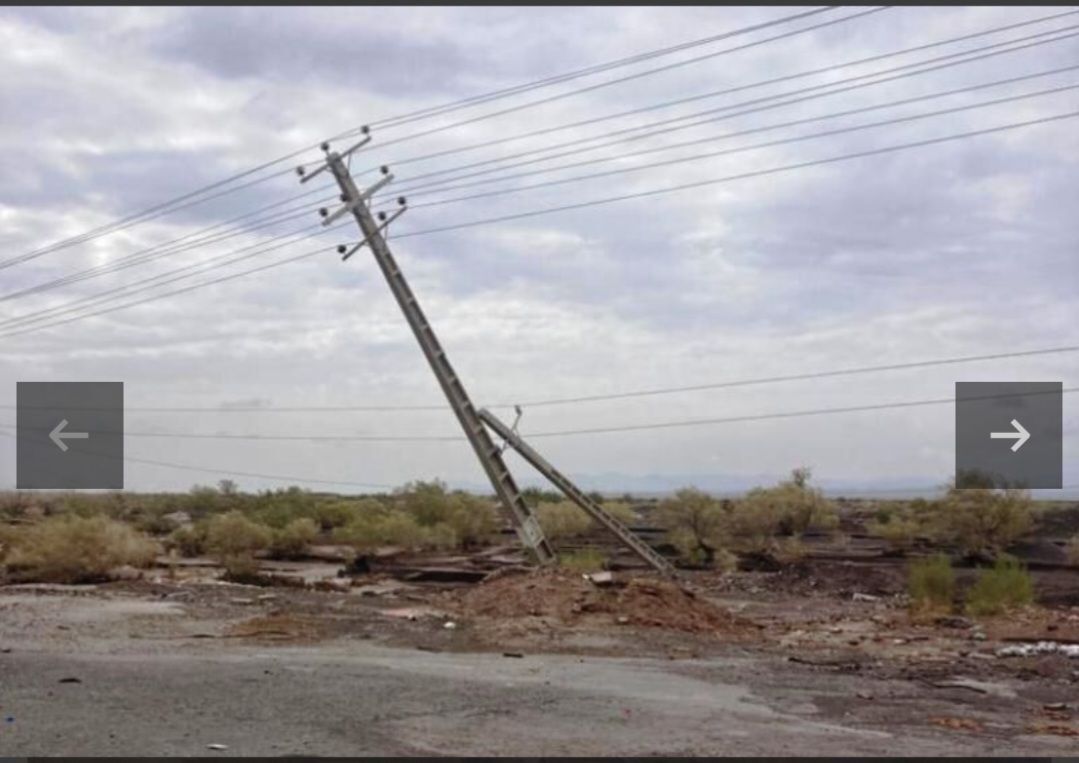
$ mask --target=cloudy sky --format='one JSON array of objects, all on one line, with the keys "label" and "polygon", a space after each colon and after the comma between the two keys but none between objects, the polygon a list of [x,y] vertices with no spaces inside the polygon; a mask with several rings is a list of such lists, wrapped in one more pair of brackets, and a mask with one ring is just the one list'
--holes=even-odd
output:
[{"label": "cloudy sky", "polygon": [[[370,122],[374,140],[351,160],[360,183],[372,183],[382,162],[396,174],[379,207],[406,191],[411,207],[391,229],[391,245],[477,405],[524,404],[524,435],[950,398],[956,381],[1079,381],[1079,352],[564,405],[533,405],[538,401],[1079,344],[1076,200],[1079,195],[1079,119],[1069,118],[847,160],[780,168],[1079,112],[1079,67],[1079,19],[1065,8],[847,8],[811,15],[420,119],[394,117],[799,14],[808,8],[371,8],[10,8],[0,11],[0,261],[37,253],[0,270],[0,425],[14,424],[15,381],[123,381],[126,397],[127,487],[176,490],[242,473],[378,486],[437,476],[459,485],[483,485],[481,474],[387,289],[367,251],[342,264],[331,247],[356,238],[350,225],[316,237],[319,201],[333,194],[280,171],[319,160],[317,149],[215,189],[226,193],[71,246],[40,250]],[[691,482],[715,489],[752,486],[805,464],[827,485],[888,489],[940,485],[953,471],[953,407],[944,405],[535,439],[551,460],[590,487],[659,490]],[[513,215],[773,169],[777,172],[534,216]],[[1065,484],[1078,484],[1076,405],[1065,395]],[[401,441],[229,439],[175,435],[431,437]],[[311,257],[180,294],[168,292],[317,250]],[[0,437],[0,485],[14,484],[14,442]],[[423,410],[281,411],[322,406],[428,406]],[[245,489],[279,486],[295,480],[239,476]],[[77,274],[79,279],[25,295],[19,291]],[[87,273],[135,255],[135,266]],[[161,246],[184,236],[200,246]],[[516,460],[522,483],[537,479]]]}]

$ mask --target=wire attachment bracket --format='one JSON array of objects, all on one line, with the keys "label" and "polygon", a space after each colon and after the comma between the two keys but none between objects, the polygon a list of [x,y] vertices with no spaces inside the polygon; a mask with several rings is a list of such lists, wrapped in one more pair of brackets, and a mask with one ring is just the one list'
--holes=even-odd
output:
[{"label": "wire attachment bracket", "polygon": [[[318,168],[311,172],[307,172],[305,167],[301,165],[296,168],[296,172],[300,177],[300,183],[302,184],[307,182],[314,177],[330,168],[330,162],[328,158]],[[369,132],[369,128],[365,125],[360,129],[364,136],[361,140],[338,155],[342,158],[350,157],[352,153],[369,143],[371,139]],[[327,142],[323,142],[320,147],[325,154],[330,155],[330,144]]]}]

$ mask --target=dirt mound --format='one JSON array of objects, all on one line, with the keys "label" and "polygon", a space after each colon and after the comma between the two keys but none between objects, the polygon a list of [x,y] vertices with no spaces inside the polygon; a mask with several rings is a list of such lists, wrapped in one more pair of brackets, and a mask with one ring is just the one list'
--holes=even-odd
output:
[{"label": "dirt mound", "polygon": [[539,617],[556,619],[566,623],[595,620],[692,632],[710,632],[733,629],[740,624],[731,614],[671,582],[644,578],[617,580],[611,585],[599,586],[577,574],[558,570],[541,570],[527,573],[501,576],[484,582],[458,595],[456,603],[462,614],[495,618]]}]

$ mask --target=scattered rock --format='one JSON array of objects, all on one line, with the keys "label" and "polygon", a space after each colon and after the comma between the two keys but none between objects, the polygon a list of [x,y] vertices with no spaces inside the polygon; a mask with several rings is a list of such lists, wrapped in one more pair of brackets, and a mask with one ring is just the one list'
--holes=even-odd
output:
[{"label": "scattered rock", "polygon": [[223,751],[228,749],[227,745],[216,743],[206,744],[207,749],[218,751]]},{"label": "scattered rock", "polygon": [[452,630],[457,628],[457,623],[453,621],[447,621],[443,624],[443,628],[448,630]]},{"label": "scattered rock", "polygon": [[874,602],[881,600],[879,596],[867,594],[859,592],[854,592],[852,595],[852,601],[870,602]]},{"label": "scattered rock", "polygon": [[584,578],[598,586],[608,586],[613,585],[614,581],[613,574],[607,570],[584,575]]},{"label": "scattered rock", "polygon": [[858,691],[856,695],[858,698],[866,700],[873,700],[874,696],[871,692],[865,691]]},{"label": "scattered rock", "polygon": [[501,656],[508,658],[523,658],[525,654],[517,652],[503,652]]},{"label": "scattered rock", "polygon": [[268,593],[257,596],[256,599],[259,602],[265,602],[274,600],[278,598],[277,594]]},{"label": "scattered rock", "polygon": [[229,599],[230,603],[238,605],[250,605],[255,603],[255,600],[250,598],[235,597]]},{"label": "scattered rock", "polygon": [[968,618],[956,615],[937,617],[934,622],[938,626],[947,628],[964,629],[970,629],[975,627],[975,622]]},{"label": "scattered rock", "polygon": [[64,677],[59,680],[59,683],[64,684],[81,684],[82,682],[80,678],[74,677]]}]

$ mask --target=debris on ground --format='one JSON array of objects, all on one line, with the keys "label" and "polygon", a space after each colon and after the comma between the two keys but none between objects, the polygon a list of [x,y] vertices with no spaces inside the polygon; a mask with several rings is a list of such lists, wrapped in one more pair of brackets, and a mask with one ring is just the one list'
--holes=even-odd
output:
[{"label": "debris on ground", "polygon": [[574,623],[590,617],[628,624],[691,632],[712,632],[735,628],[742,623],[727,611],[671,582],[647,578],[632,578],[600,587],[579,575],[559,570],[538,570],[529,573],[495,576],[456,596],[457,607],[463,614],[496,618],[537,617],[553,618],[564,623]]},{"label": "debris on ground", "polygon": [[1001,647],[996,650],[997,657],[1023,657],[1048,654],[1061,654],[1070,658],[1079,658],[1079,644],[1069,644],[1053,641],[1039,641],[1030,643],[1016,644]]},{"label": "debris on ground", "polygon": [[933,717],[929,719],[930,723],[941,727],[956,730],[979,732],[983,730],[982,723],[974,719],[969,718],[945,717]]}]

